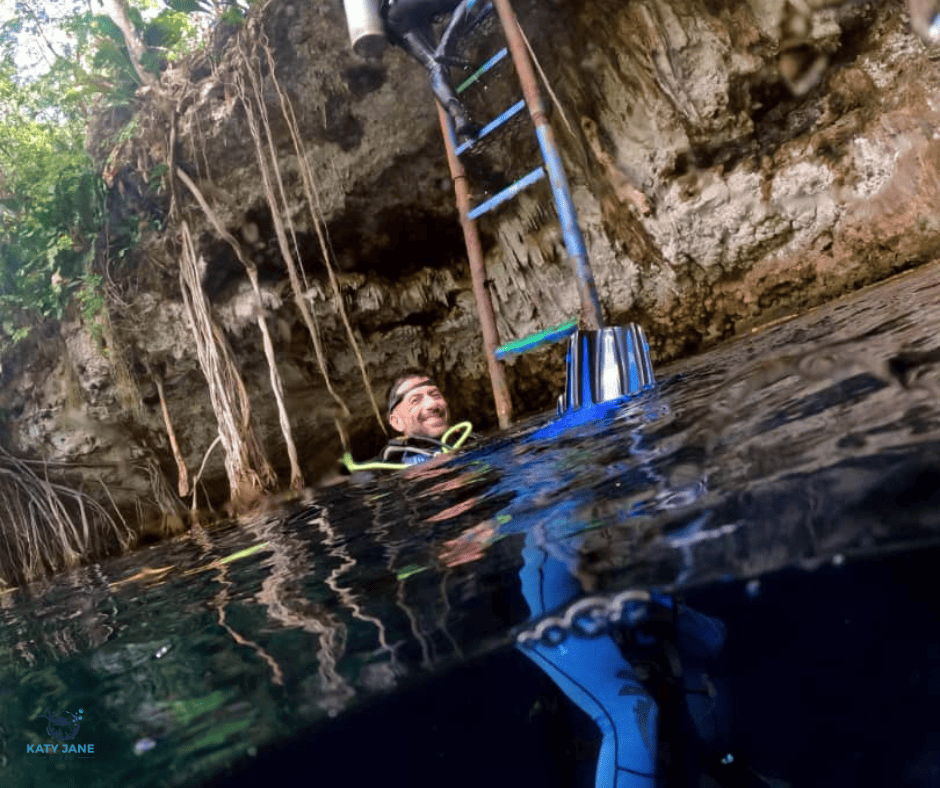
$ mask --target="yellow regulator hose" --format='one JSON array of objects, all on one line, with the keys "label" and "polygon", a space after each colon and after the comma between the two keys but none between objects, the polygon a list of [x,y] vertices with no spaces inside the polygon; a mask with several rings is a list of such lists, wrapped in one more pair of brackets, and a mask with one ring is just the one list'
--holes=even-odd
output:
[{"label": "yellow regulator hose", "polygon": [[[464,421],[451,426],[443,435],[440,440],[443,453],[449,453],[460,448],[469,437],[472,432],[472,422]],[[410,467],[410,464],[375,461],[360,463],[355,461],[350,452],[345,452],[341,461],[351,473],[368,470],[398,470]],[[451,436],[459,431],[463,433],[452,443],[448,442]]]}]

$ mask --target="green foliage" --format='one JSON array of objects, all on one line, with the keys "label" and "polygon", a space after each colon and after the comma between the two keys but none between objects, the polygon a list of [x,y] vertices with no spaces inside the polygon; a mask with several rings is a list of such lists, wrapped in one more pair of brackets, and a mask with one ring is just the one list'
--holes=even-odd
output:
[{"label": "green foliage", "polygon": [[103,328],[98,319],[106,305],[102,277],[93,273],[87,273],[81,279],[81,285],[76,293],[80,306],[84,324],[91,333],[99,349],[105,352],[103,338]]},{"label": "green foliage", "polygon": [[103,76],[107,81],[107,87],[100,82],[92,86],[91,90],[102,94],[110,106],[128,105],[140,83],[140,79],[128,54],[121,31],[111,19],[104,15],[84,14],[74,20],[75,26],[91,35],[94,47],[88,56],[89,68],[93,73]]},{"label": "green foliage", "polygon": [[180,13],[189,14],[196,12],[210,13],[212,9],[211,5],[203,0],[167,0],[167,5],[172,9]]},{"label": "green foliage", "polygon": [[[107,225],[113,257],[125,257],[140,235],[140,220],[132,215],[108,226],[105,185],[85,149],[85,130],[94,113],[106,108],[133,108],[140,80],[119,27],[102,10],[100,3],[75,0],[16,0],[0,25],[0,348],[27,335],[32,325],[49,318],[59,318],[74,301],[91,327],[104,304],[100,280],[92,272],[99,235]],[[196,48],[216,23],[241,19],[249,6],[245,0],[218,3],[207,0],[137,0],[126,9],[146,49],[141,65],[153,73]],[[166,165],[157,165],[149,175],[147,189],[158,190],[166,174]],[[115,145],[138,133],[133,121],[116,135]]]},{"label": "green foliage", "polygon": [[142,39],[146,46],[171,51],[191,35],[194,27],[192,21],[186,13],[166,9],[158,14],[145,28]]},{"label": "green foliage", "polygon": [[[35,12],[31,18],[7,20],[0,50],[0,346],[21,340],[40,321],[60,318],[76,293],[87,289],[83,282],[94,261],[94,251],[105,217],[105,187],[85,149],[85,130],[89,113],[85,102],[92,96],[110,91],[111,98],[132,96],[136,77],[125,50],[108,68],[98,68],[110,52],[118,53],[108,18],[79,14],[60,22],[60,30],[80,32],[44,72],[23,73],[24,54],[16,45],[16,36],[30,32],[42,39],[41,21],[50,19]],[[90,57],[90,43],[93,36],[102,45]]]},{"label": "green foliage", "polygon": [[233,4],[226,7],[221,17],[222,21],[228,24],[237,25],[244,21],[245,13],[239,6]]},{"label": "green foliage", "polygon": [[0,247],[0,325],[3,335],[14,341],[23,337],[34,322],[49,317],[60,317],[75,286],[70,280],[84,273],[93,256],[94,241],[100,228],[104,202],[104,188],[84,150],[82,117],[70,107],[53,107],[38,84],[18,84],[13,64],[7,58],[0,63]]}]

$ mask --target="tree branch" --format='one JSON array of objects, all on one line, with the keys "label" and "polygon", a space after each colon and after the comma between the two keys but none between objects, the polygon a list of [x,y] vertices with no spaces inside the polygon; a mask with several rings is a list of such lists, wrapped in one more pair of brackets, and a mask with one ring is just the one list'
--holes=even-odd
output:
[{"label": "tree branch", "polygon": [[129,16],[126,0],[104,0],[108,14],[122,32],[130,59],[143,84],[150,86],[156,86],[156,78],[144,69],[141,63],[141,58],[144,53],[145,48],[138,36]]}]

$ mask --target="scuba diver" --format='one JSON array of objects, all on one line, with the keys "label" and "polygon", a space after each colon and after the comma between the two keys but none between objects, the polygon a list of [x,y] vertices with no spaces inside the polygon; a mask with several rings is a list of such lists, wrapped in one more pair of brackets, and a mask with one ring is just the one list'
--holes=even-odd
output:
[{"label": "scuba diver", "polygon": [[[451,85],[445,69],[447,65],[464,65],[452,50],[456,40],[482,18],[484,12],[480,8],[485,4],[477,0],[383,0],[380,10],[389,39],[407,52],[427,70],[434,95],[453,120],[458,137],[474,137],[479,129]],[[449,13],[451,17],[439,41],[435,43],[432,24],[435,18]]]},{"label": "scuba diver", "polygon": [[[601,735],[593,788],[702,788],[751,788],[767,785],[728,756],[730,703],[722,680],[713,672],[727,637],[722,621],[691,609],[669,594],[632,589],[630,600],[614,606],[606,595],[585,597],[581,549],[587,527],[577,498],[571,498],[536,516],[524,512],[478,523],[444,545],[438,559],[449,568],[479,558],[487,545],[504,536],[524,534],[519,575],[522,596],[529,610],[529,622],[516,639],[516,648],[595,723]],[[573,380],[569,358],[569,412],[554,424],[556,437],[588,416],[603,419],[623,418],[626,398],[655,390],[645,336],[638,327],[585,332],[572,337],[568,355],[599,356],[585,371],[584,381]],[[448,443],[450,415],[446,400],[427,371],[409,367],[394,377],[387,394],[388,422],[401,436],[392,440],[373,463],[347,465],[348,469],[407,468],[460,445]],[[599,618],[569,614],[585,605],[608,606],[607,625],[598,628]],[[614,386],[611,374],[595,376],[586,372],[608,370],[613,363],[620,371],[620,385]],[[647,399],[637,400],[637,421],[643,421],[652,403]],[[652,465],[642,463],[632,471],[640,475],[656,473]],[[635,512],[625,510],[620,514],[629,522]],[[624,351],[616,359],[610,347]],[[487,499],[500,498],[489,488]]]},{"label": "scuba diver", "polygon": [[[389,424],[400,436],[391,439],[377,457],[365,463],[356,463],[347,452],[342,461],[348,471],[397,470],[426,461],[434,456],[460,448],[471,436],[472,425],[467,421],[451,426],[449,410],[446,400],[430,374],[416,366],[402,370],[395,378],[387,391],[387,416]],[[457,435],[456,440],[451,440],[451,435]]]},{"label": "scuba diver", "polygon": [[449,413],[447,403],[439,388],[434,384],[430,375],[420,368],[407,368],[398,375],[389,387],[387,395],[387,418],[391,427],[403,436],[391,440],[379,456],[383,462],[397,462],[409,465],[420,463],[443,451],[443,446],[439,438],[449,429]]}]

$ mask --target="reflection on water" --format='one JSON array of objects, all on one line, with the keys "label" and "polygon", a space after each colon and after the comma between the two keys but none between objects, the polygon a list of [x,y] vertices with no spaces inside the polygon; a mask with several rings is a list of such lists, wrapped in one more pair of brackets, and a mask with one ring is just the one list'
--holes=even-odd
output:
[{"label": "reflection on water", "polygon": [[[241,524],[229,523],[0,596],[0,779],[4,785],[184,786],[251,773],[251,763],[271,765],[276,742],[328,742],[366,711],[378,720],[395,698],[426,699],[425,688],[454,675],[473,685],[472,666],[485,663],[516,671],[510,681],[492,674],[475,698],[504,711],[486,722],[494,730],[514,718],[506,696],[523,692],[515,725],[520,748],[535,725],[558,726],[566,707],[554,687],[603,652],[616,669],[607,708],[627,698],[638,736],[657,730],[635,712],[662,660],[623,662],[638,638],[622,621],[650,610],[613,605],[626,591],[682,593],[703,600],[705,614],[728,625],[729,641],[761,646],[736,629],[729,590],[760,605],[781,570],[805,572],[789,589],[808,588],[833,567],[846,570],[892,552],[922,550],[936,542],[940,520],[940,350],[939,269],[912,273],[855,297],[814,311],[659,373],[659,391],[572,424],[537,418],[477,449],[388,477],[313,492],[308,500]],[[544,779],[592,786],[608,740],[591,727],[592,743],[571,754],[572,771],[566,773],[555,755]],[[95,746],[81,757],[46,753],[44,744],[68,744],[49,737],[45,715],[82,709],[82,721],[72,743]],[[895,753],[910,785],[934,785],[940,769],[928,737],[914,749]],[[317,751],[321,769],[336,776],[369,766],[369,747],[356,759]],[[792,779],[801,767],[785,761],[761,765],[763,784],[825,784]],[[557,638],[538,653],[526,638],[534,631]],[[458,738],[459,724],[444,707],[438,726]],[[468,785],[475,767],[466,763],[447,783]],[[659,735],[673,765],[688,751]],[[601,732],[620,731],[624,714],[613,712],[610,730],[597,712]],[[557,649],[595,654],[564,665]],[[402,705],[395,719],[406,729],[417,722]],[[666,689],[648,707],[664,713]],[[512,767],[488,781],[508,785]],[[767,719],[737,721],[751,732]],[[552,575],[555,594],[536,590]],[[749,746],[760,752],[763,740],[752,733]],[[690,665],[688,642],[677,658]],[[412,742],[430,763],[437,756]],[[760,620],[783,616],[779,606]]]}]

